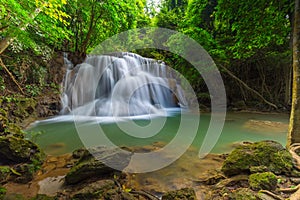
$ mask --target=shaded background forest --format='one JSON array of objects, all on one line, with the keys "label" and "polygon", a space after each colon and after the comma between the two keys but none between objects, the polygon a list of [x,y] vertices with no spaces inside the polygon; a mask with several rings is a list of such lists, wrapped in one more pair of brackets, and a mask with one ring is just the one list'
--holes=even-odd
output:
[{"label": "shaded background forest", "polygon": [[[63,52],[68,53],[73,63],[80,63],[88,53],[104,40],[118,33],[135,28],[150,27],[162,27],[178,31],[194,39],[207,50],[214,60],[222,73],[227,93],[228,107],[234,109],[274,110],[274,106],[266,103],[266,101],[273,103],[281,110],[290,110],[292,66],[291,40],[292,40],[293,1],[287,0],[276,0],[272,1],[260,0],[247,1],[229,0],[163,0],[157,9],[153,2],[142,0],[109,0],[105,1],[89,0],[65,1],[67,0],[30,1],[0,0],[0,40],[1,63],[0,70],[0,92],[3,104],[13,101],[19,101],[19,96],[29,99],[33,97],[43,99],[37,102],[49,101],[45,96],[51,97],[49,106],[58,111],[59,88],[64,74],[63,61]],[[189,80],[197,95],[200,103],[204,107],[209,107],[210,97],[204,82],[198,72],[182,58],[169,52],[152,49],[136,51],[141,55],[165,61],[170,66],[177,70]],[[48,112],[40,115],[48,116]]]}]

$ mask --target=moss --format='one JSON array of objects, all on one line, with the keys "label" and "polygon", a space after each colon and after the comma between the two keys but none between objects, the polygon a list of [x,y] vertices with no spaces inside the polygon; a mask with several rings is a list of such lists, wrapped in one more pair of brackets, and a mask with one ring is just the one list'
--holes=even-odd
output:
[{"label": "moss", "polygon": [[28,162],[32,163],[35,162],[36,164],[37,160],[40,164],[44,161],[45,155],[37,145],[32,142],[31,141],[20,138],[12,137],[1,137],[0,135],[0,162],[17,163]]},{"label": "moss", "polygon": [[38,194],[36,197],[29,199],[32,200],[55,200],[58,198],[54,197],[50,197],[46,195],[42,194]]},{"label": "moss", "polygon": [[277,179],[275,175],[271,172],[265,172],[263,173],[259,173],[251,174],[249,177],[249,183],[250,187],[254,190],[260,190],[264,189],[265,190],[271,190],[271,191],[276,189],[277,183]]},{"label": "moss", "polygon": [[10,167],[6,166],[0,166],[0,183],[2,183],[6,181],[7,181],[8,178],[11,172]]},{"label": "moss", "polygon": [[240,200],[257,200],[257,195],[251,190],[247,188],[240,188],[236,190],[235,190],[229,194],[229,199]]},{"label": "moss", "polygon": [[[76,156],[78,157],[82,156],[77,162],[71,169],[65,178],[67,184],[76,184],[87,179],[94,178],[98,178],[111,177],[114,173],[118,173],[120,168],[121,170],[128,166],[131,157],[131,153],[128,153],[121,151],[117,148],[99,147],[95,147],[95,149],[89,151],[94,152],[92,156],[88,151],[84,151],[81,156],[81,154]],[[117,166],[119,169],[114,169],[109,166]],[[95,154],[96,158],[93,156]],[[107,165],[103,164],[106,163]]]},{"label": "moss", "polygon": [[196,197],[195,191],[191,188],[184,188],[182,189],[168,192],[162,196],[162,200],[194,200],[198,199]]},{"label": "moss", "polygon": [[13,182],[20,183],[26,183],[30,182],[33,178],[33,176],[36,170],[35,171],[35,166],[33,164],[29,164],[25,163],[14,166],[13,170],[16,172],[11,174],[11,179]]},{"label": "moss", "polygon": [[222,171],[225,175],[230,176],[241,174],[249,173],[258,169],[265,171],[270,171],[276,174],[284,174],[288,175],[292,172],[293,164],[293,160],[291,154],[285,149],[284,149],[280,143],[272,141],[261,141],[263,142],[258,142],[251,144],[244,145],[237,148],[231,152],[224,162],[222,167]]},{"label": "moss", "polygon": [[[0,97],[1,106],[0,111],[0,123],[1,121],[1,116],[4,118],[8,119],[5,124],[16,124],[21,126],[25,119],[26,119],[33,116],[37,116],[36,110],[37,104],[37,103],[36,99],[31,98],[27,98],[20,95],[10,95],[12,96],[8,96]],[[10,132],[7,129],[6,132]],[[1,133],[1,129],[0,127],[0,131]]]},{"label": "moss", "polygon": [[[106,199],[111,199],[108,197],[114,196],[112,195],[118,194],[119,190],[115,184],[113,180],[100,180],[100,181],[92,183],[89,184],[80,190],[75,194],[73,195],[72,199],[76,200],[77,199],[101,199],[105,198]],[[108,198],[105,197],[107,196]]]}]

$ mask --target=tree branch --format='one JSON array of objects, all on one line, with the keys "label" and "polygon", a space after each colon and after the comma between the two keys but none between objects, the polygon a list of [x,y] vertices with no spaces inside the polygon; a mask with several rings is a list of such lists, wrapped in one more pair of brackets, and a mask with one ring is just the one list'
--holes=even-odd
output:
[{"label": "tree branch", "polygon": [[15,78],[14,77],[13,75],[5,65],[0,57],[0,66],[2,66],[7,73],[15,84],[16,84],[18,88],[23,95],[25,95],[25,94],[22,88]]},{"label": "tree branch", "polygon": [[267,104],[275,108],[276,109],[278,109],[278,107],[274,104],[265,99],[260,93],[255,90],[251,88],[243,81],[236,76],[230,71],[225,67],[221,65],[219,65],[224,71],[234,79],[244,86],[245,88],[255,94]]}]

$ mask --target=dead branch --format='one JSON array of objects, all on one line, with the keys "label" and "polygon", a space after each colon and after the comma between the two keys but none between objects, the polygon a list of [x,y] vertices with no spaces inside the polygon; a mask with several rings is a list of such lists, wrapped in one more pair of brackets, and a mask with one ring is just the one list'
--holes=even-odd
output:
[{"label": "dead branch", "polygon": [[276,110],[278,107],[276,105],[270,102],[263,97],[260,93],[255,90],[251,88],[243,81],[236,76],[230,71],[225,67],[221,65],[220,65],[224,71],[234,79],[240,83],[242,85],[248,90],[255,94],[267,104],[275,108]]},{"label": "dead branch", "polygon": [[268,195],[277,200],[283,200],[285,199],[267,190],[260,190],[259,193],[263,193]]},{"label": "dead branch", "polygon": [[296,192],[291,195],[289,199],[292,200],[299,200],[300,198],[300,192],[299,188]]},{"label": "dead branch", "polygon": [[215,185],[217,189],[218,188],[223,188],[227,186],[231,183],[233,182],[246,181],[248,180],[248,175],[239,175],[226,179],[225,179],[219,182],[219,183]]},{"label": "dead branch", "polygon": [[293,188],[280,188],[279,191],[285,193],[293,193],[297,191],[300,187],[300,184],[295,187]]},{"label": "dead branch", "polygon": [[6,66],[3,62],[1,58],[0,59],[0,66],[2,66],[7,73],[15,84],[16,84],[18,88],[23,95],[25,95],[25,94],[19,83],[17,81],[13,75]]}]

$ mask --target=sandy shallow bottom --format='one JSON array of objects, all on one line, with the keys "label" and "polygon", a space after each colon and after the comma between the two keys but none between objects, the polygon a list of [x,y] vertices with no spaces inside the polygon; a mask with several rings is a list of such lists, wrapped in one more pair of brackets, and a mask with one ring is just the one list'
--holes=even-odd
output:
[{"label": "sandy shallow bottom", "polygon": [[[210,154],[200,160],[195,149],[189,149],[182,157],[170,165],[157,171],[147,173],[133,174],[127,174],[127,179],[126,188],[133,188],[137,190],[143,190],[159,196],[163,193],[167,191],[188,187],[192,187],[196,192],[200,200],[203,196],[203,189],[195,184],[196,181],[204,177],[210,176],[214,171],[220,168],[222,163],[224,160],[224,156],[215,154]],[[45,194],[51,196],[53,196],[64,190],[64,177],[70,169],[70,167],[73,163],[71,153],[59,156],[48,156],[46,161],[42,167],[42,169],[37,172],[33,180],[27,184],[9,183],[3,186],[7,188],[7,194],[21,194],[26,198],[34,197],[37,194]],[[149,151],[149,147],[146,147]]]}]

